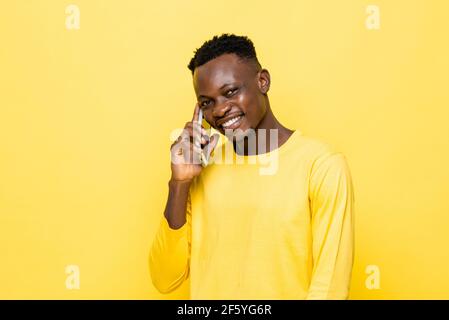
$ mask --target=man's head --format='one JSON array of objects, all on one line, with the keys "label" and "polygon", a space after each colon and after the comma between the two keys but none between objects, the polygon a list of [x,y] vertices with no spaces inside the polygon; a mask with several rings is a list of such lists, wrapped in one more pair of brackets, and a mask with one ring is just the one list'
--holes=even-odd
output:
[{"label": "man's head", "polygon": [[269,107],[267,93],[270,86],[270,76],[267,70],[262,68],[258,61],[253,43],[247,37],[225,34],[219,36],[215,36],[210,40],[205,42],[195,53],[188,66],[193,76],[193,83],[199,106],[203,111],[204,117],[210,125],[222,133],[227,129],[239,129],[245,131],[249,129],[257,129],[265,116]]}]

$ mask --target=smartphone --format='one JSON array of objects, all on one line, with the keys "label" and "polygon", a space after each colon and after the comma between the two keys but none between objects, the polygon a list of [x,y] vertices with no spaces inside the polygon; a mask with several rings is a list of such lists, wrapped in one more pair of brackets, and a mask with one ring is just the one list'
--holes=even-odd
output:
[{"label": "smartphone", "polygon": [[199,121],[201,124],[206,130],[210,135],[210,131],[211,127],[208,122],[204,120],[203,115],[203,111],[201,108],[199,111]]},{"label": "smartphone", "polygon": [[[200,125],[206,129],[207,132],[209,128],[209,136],[210,134],[210,125],[206,122],[208,121],[203,121],[203,112],[201,108],[199,111],[198,123],[199,121]],[[208,160],[202,152],[201,155],[201,163],[203,167],[206,167],[208,164]],[[204,148],[206,148],[206,154],[208,151],[208,145]],[[202,134],[200,131],[200,141],[202,137]]]}]

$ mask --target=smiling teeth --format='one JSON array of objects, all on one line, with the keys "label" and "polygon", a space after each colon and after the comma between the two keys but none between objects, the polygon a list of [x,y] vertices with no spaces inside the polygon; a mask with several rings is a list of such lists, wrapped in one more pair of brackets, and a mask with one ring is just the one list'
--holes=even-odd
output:
[{"label": "smiling teeth", "polygon": [[241,116],[237,116],[237,117],[231,119],[222,124],[223,127],[228,127],[235,123],[236,122],[241,118]]}]

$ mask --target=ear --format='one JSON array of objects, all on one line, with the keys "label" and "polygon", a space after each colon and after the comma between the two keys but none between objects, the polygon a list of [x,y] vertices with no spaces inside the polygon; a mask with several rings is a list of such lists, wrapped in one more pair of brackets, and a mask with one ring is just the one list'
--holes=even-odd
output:
[{"label": "ear", "polygon": [[259,89],[260,90],[262,94],[267,94],[268,90],[269,92],[270,84],[270,75],[267,69],[262,69],[258,72],[257,77],[257,81]]}]

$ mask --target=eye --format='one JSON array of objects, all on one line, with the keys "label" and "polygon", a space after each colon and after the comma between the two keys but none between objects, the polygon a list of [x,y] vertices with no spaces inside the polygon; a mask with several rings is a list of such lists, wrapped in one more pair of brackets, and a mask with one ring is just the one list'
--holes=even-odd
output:
[{"label": "eye", "polygon": [[228,97],[232,96],[233,94],[237,92],[238,88],[234,88],[227,90],[225,95]]},{"label": "eye", "polygon": [[209,105],[210,101],[208,100],[204,100],[206,101],[202,101],[200,104],[200,107],[207,107]]}]

